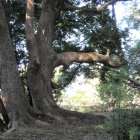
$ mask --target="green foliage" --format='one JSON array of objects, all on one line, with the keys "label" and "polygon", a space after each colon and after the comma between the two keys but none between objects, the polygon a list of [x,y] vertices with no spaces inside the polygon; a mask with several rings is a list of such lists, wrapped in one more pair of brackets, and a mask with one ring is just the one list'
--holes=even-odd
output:
[{"label": "green foliage", "polygon": [[14,0],[10,1],[12,0],[7,0],[5,6],[5,8],[7,20],[9,24],[9,29],[14,45],[18,45],[16,44],[24,40],[25,38],[24,30],[25,16],[25,9],[26,9],[25,5],[25,1],[19,0],[18,1]]},{"label": "green foliage", "polygon": [[118,73],[118,72],[109,71],[105,74],[107,75],[106,78],[106,82],[101,84],[100,85],[98,90],[100,94],[100,96],[104,103],[104,107],[108,109],[115,110],[116,108],[127,107],[128,103],[128,102],[132,102],[134,98],[133,91],[133,89],[132,89],[125,84],[125,78],[127,77],[128,73],[124,70],[122,70],[122,71]]},{"label": "green foliage", "polygon": [[120,140],[138,140],[139,131],[140,127],[140,110],[136,109],[125,110],[121,109],[117,109],[112,115],[110,121],[107,122],[107,127],[109,132],[110,132],[112,133],[110,134],[117,135]]},{"label": "green foliage", "polygon": [[110,119],[107,123],[107,127],[109,132],[114,135],[117,135],[119,140],[137,140],[140,126],[140,112],[139,105],[135,103],[135,99],[136,95],[135,90],[128,86],[125,79],[128,77],[128,73],[126,72],[127,71],[126,69],[118,72],[107,71],[109,76],[110,77],[106,78],[106,83],[101,84],[99,88],[99,90],[100,96],[104,103],[104,107],[108,110],[112,111],[110,118]]},{"label": "green foliage", "polygon": [[[68,51],[81,51],[86,52],[97,51],[105,54],[107,49],[109,48],[111,50],[112,54],[117,54],[118,49],[120,49],[121,43],[121,39],[124,39],[124,43],[126,43],[125,40],[126,36],[128,36],[128,30],[124,30],[122,31],[117,27],[115,22],[110,16],[110,12],[111,11],[107,10],[100,15],[94,14],[93,13],[91,17],[91,13],[86,12],[88,13],[67,12],[61,11],[59,17],[56,22],[55,30],[56,34],[56,39],[54,43],[54,47],[57,52]],[[73,6],[74,5],[80,5],[77,3],[81,3],[82,2],[77,0],[78,1],[71,1]],[[89,1],[84,1],[85,6],[89,7],[90,5],[89,6],[90,1],[88,0]],[[104,2],[102,1],[97,1],[98,4]]]},{"label": "green foliage", "polygon": [[[57,52],[68,51],[80,51],[89,52],[97,50],[102,53],[106,53],[107,48],[109,48],[113,54],[116,54],[116,52],[119,48],[121,44],[121,38],[125,38],[128,34],[127,30],[121,31],[119,30],[113,20],[109,15],[109,11],[105,11],[107,12],[102,13],[102,15],[92,15],[92,17],[90,13],[83,14],[85,13],[80,13],[78,14],[74,12],[61,12],[59,19],[56,21],[56,25],[55,29],[56,33],[56,40],[54,43],[54,47]],[[82,36],[83,40],[80,39]]]},{"label": "green foliage", "polygon": [[138,137],[139,139],[138,134],[139,136],[138,128],[136,127],[134,127],[130,129],[129,132],[129,136],[130,140],[139,140]]},{"label": "green foliage", "polygon": [[127,23],[129,27],[129,28],[134,29],[140,29],[140,20],[139,15],[140,7],[139,0],[134,0],[136,1],[132,1],[130,6],[126,6],[128,12],[126,17],[124,19]]},{"label": "green foliage", "polygon": [[133,76],[135,73],[135,75],[140,76],[140,67],[139,63],[140,57],[140,42],[139,41],[135,43],[137,44],[134,46],[132,47],[134,48],[130,48],[129,53],[128,60],[129,58],[129,65],[128,66],[132,74],[133,72]]},{"label": "green foliage", "polygon": [[53,94],[56,101],[61,100],[61,98],[60,98],[62,94],[61,91],[62,90],[74,80],[76,75],[78,71],[79,65],[80,67],[79,63],[77,66],[76,64],[71,66],[67,69],[63,68],[62,66],[58,67],[54,70],[54,75],[52,79],[53,90]]}]

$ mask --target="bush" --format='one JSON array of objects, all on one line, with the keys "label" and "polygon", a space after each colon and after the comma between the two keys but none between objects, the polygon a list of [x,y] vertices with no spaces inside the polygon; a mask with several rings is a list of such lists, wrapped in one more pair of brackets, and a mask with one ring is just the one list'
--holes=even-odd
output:
[{"label": "bush", "polygon": [[117,109],[119,110],[116,110],[112,113],[111,118],[107,123],[106,126],[107,124],[108,131],[112,134],[119,137],[117,138],[120,140],[140,140],[138,139],[140,135],[139,136],[140,126],[140,110],[136,109],[128,110]]},{"label": "bush", "polygon": [[110,119],[107,123],[106,126],[107,126],[107,130],[113,135],[117,136],[118,138],[118,140],[140,140],[140,114],[139,105],[135,103],[135,99],[136,95],[139,95],[133,88],[129,87],[126,80],[127,75],[128,74],[123,71],[118,73],[108,72],[109,77],[110,75],[109,79],[106,79],[106,83],[101,84],[98,90],[99,90],[100,96],[103,102],[104,107],[108,110],[112,112],[112,116],[111,114]]}]

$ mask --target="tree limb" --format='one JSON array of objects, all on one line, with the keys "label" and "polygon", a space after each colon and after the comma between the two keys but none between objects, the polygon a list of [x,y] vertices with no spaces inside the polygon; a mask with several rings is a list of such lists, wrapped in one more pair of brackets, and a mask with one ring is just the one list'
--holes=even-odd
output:
[{"label": "tree limb", "polygon": [[115,60],[112,58],[111,57],[109,53],[110,53],[110,50],[108,50],[106,54],[106,55],[101,54],[94,52],[88,53],[72,52],[66,52],[58,54],[57,55],[57,59],[58,60],[54,61],[54,65],[56,66],[61,65],[67,66],[71,64],[73,62],[78,62],[80,63],[89,62],[87,63],[92,62],[98,62],[104,64],[106,66],[114,68],[118,68],[121,67],[121,66],[126,64],[126,60],[121,61],[117,60]]},{"label": "tree limb", "polygon": [[37,45],[35,37],[35,35],[33,27],[34,10],[34,0],[26,0],[27,4],[26,11],[26,35],[27,43],[29,54],[31,60],[35,60],[36,58],[36,62],[39,63],[37,60],[38,59],[37,50]]},{"label": "tree limb", "polygon": [[84,12],[91,12],[97,14],[98,14],[104,11],[108,6],[117,3],[115,2],[124,1],[130,1],[128,0],[112,0],[107,2],[106,2],[102,5],[99,7],[95,7],[89,8],[84,6],[84,7],[69,6],[63,8],[64,11],[69,11]]}]

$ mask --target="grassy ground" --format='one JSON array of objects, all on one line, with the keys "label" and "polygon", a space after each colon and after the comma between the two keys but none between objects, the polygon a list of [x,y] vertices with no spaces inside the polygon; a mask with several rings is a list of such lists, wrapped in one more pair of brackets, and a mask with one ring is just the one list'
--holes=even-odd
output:
[{"label": "grassy ground", "polygon": [[[2,125],[0,125],[0,140],[114,140],[116,139],[112,137],[106,132],[104,127],[103,126],[103,122],[104,122],[101,117],[97,116],[99,115],[104,116],[107,118],[109,117],[104,113],[94,113],[94,121],[92,119],[88,118],[88,120],[82,121],[74,120],[70,123],[64,125],[60,124],[53,124],[44,126],[38,125],[40,126],[35,126],[35,125],[31,127],[20,128],[9,133],[6,133],[2,131]],[[96,121],[95,120],[98,120],[98,122]]]},{"label": "grassy ground", "polygon": [[0,140],[115,140],[111,136],[103,131],[102,130],[102,125],[83,124],[81,122],[81,124],[71,125],[51,125],[44,127],[39,127],[19,128],[19,129],[9,133],[2,133],[0,136]]}]

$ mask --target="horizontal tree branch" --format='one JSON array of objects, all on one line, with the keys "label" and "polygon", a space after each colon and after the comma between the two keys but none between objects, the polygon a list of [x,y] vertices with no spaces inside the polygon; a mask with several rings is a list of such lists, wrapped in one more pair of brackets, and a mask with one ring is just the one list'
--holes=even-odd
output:
[{"label": "horizontal tree branch", "polygon": [[122,60],[114,60],[114,59],[110,57],[110,50],[108,50],[106,55],[101,54],[94,52],[87,53],[73,52],[66,52],[58,54],[57,55],[57,60],[53,62],[55,62],[54,66],[56,66],[54,67],[61,65],[68,66],[73,62],[85,63],[88,62],[86,63],[93,62],[98,62],[104,64],[106,66],[114,68],[118,68],[121,67],[121,66],[126,64],[126,60],[120,61]]},{"label": "horizontal tree branch", "polygon": [[97,14],[98,14],[104,11],[108,6],[117,3],[115,2],[124,1],[131,1],[129,0],[113,0],[109,1],[105,3],[99,7],[94,7],[90,8],[85,6],[81,7],[72,6],[68,6],[63,8],[64,11],[69,11],[84,12],[91,12]]}]

